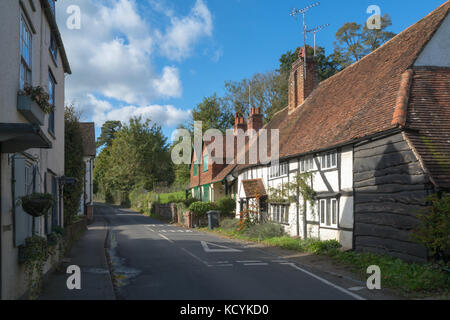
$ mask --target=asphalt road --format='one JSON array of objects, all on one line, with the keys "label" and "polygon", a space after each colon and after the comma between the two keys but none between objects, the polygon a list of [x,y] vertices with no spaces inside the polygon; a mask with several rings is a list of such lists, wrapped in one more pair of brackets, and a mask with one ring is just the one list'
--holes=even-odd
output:
[{"label": "asphalt road", "polygon": [[306,299],[351,300],[361,298],[358,295],[321,277],[314,272],[308,271],[292,262],[280,258],[262,250],[240,242],[225,239],[193,230],[189,230],[169,225],[131,211],[104,205],[100,205],[95,208],[96,219],[104,219],[109,227],[108,237],[108,252],[111,263],[112,278],[115,282],[116,299],[135,299],[202,300],[291,300]]}]

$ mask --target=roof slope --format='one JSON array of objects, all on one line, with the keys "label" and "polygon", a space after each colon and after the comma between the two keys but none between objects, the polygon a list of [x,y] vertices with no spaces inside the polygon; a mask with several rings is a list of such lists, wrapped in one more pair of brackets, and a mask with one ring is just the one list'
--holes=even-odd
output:
[{"label": "roof slope", "polygon": [[[302,105],[289,115],[287,108],[276,114],[264,129],[280,129],[280,158],[284,158],[326,149],[398,127],[397,123],[393,121],[400,94],[405,91],[401,86],[405,71],[411,68],[423,48],[429,41],[448,13],[450,6],[450,1],[447,2],[415,24],[402,32],[373,52],[354,64],[319,84]],[[243,169],[249,165],[240,165],[237,170]]]},{"label": "roof slope", "polygon": [[406,126],[414,131],[405,133],[419,154],[426,168],[437,185],[446,189],[450,189],[450,68],[437,68],[428,67],[424,68],[415,68],[414,73],[410,99],[408,110]]},{"label": "roof slope", "polygon": [[82,136],[83,146],[83,155],[86,156],[96,156],[96,152],[95,131],[95,124],[93,123],[85,123],[81,122],[80,124],[80,128]]}]

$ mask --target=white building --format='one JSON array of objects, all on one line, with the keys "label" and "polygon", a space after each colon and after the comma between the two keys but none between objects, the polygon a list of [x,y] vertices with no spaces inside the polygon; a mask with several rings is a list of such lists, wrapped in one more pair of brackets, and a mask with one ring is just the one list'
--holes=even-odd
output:
[{"label": "white building", "polygon": [[[239,165],[232,174],[238,176],[237,213],[241,212],[253,202],[258,194],[260,210],[273,221],[282,224],[287,232],[293,236],[317,238],[323,240],[336,239],[347,249],[388,254],[408,260],[423,261],[428,257],[425,248],[411,240],[411,231],[418,222],[416,217],[426,206],[426,197],[432,193],[441,193],[450,190],[450,20],[449,13],[450,3],[448,1],[433,12],[389,41],[381,47],[351,66],[318,84],[315,62],[302,51],[297,62],[292,65],[289,88],[289,105],[275,115],[263,129],[278,129],[280,138],[279,149],[280,163],[276,165]],[[270,188],[279,188],[284,183],[294,181],[297,173],[310,172],[312,177],[308,184],[315,192],[312,204],[304,203],[299,194],[290,194],[296,198],[293,202],[271,200]],[[247,162],[249,158],[247,147],[245,151]],[[306,206],[306,217],[301,213]]]},{"label": "white building", "polygon": [[83,188],[83,192],[80,201],[80,207],[78,215],[88,215],[92,214],[93,206],[93,177],[94,161],[96,154],[95,129],[95,123],[80,123],[80,127],[82,135],[83,145],[83,160],[85,164],[85,174]]}]

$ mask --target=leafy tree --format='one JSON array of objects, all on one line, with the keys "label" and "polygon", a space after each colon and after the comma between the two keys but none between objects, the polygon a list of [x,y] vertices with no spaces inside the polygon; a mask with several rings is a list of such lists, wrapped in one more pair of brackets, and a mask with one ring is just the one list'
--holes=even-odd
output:
[{"label": "leafy tree", "polygon": [[[216,129],[220,130],[224,132],[233,125],[234,121],[232,114],[224,105],[222,100],[216,96],[218,94],[214,94],[209,97],[204,97],[202,102],[197,105],[194,109],[192,113],[193,121],[202,121],[203,131],[210,129]],[[193,122],[191,125],[191,130],[193,127]]]},{"label": "leafy tree", "polygon": [[386,13],[381,19],[381,28],[372,30],[355,22],[349,22],[344,24],[336,33],[335,54],[340,58],[341,68],[345,68],[353,63],[358,61],[365,56],[378,48],[387,41],[392,38],[396,34],[385,30],[392,25],[392,22],[390,16]]},{"label": "leafy tree", "polygon": [[83,160],[83,144],[79,121],[79,115],[76,113],[74,105],[66,106],[64,118],[65,122],[65,149],[64,153],[65,161],[65,175],[77,179],[76,183],[72,185],[68,185],[64,187],[64,192],[63,196],[65,219],[65,224],[70,225],[77,214],[80,206],[80,202],[83,191],[84,176],[85,170],[85,164]]},{"label": "leafy tree", "polygon": [[106,145],[106,147],[110,147],[118,131],[122,126],[121,122],[119,121],[106,121],[103,125],[101,129],[101,134],[99,138],[97,140],[97,147],[100,147]]}]

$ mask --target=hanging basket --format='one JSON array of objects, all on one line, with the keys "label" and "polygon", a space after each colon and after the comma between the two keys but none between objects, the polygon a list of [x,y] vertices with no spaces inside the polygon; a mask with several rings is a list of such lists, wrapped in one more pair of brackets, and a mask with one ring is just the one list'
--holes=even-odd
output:
[{"label": "hanging basket", "polygon": [[47,215],[49,210],[53,207],[55,200],[51,194],[33,193],[33,194],[21,197],[21,202],[23,210],[30,215],[34,217],[39,217],[45,215]]}]

